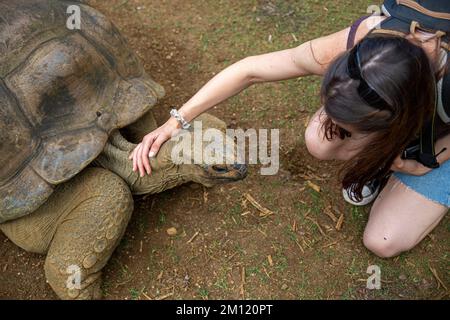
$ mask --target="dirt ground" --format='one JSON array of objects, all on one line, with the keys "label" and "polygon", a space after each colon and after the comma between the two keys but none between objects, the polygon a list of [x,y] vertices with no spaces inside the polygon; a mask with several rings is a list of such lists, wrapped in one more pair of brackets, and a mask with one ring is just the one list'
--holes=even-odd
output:
[{"label": "dirt ground", "polygon": [[[338,164],[333,162],[318,162],[306,153],[303,136],[306,122],[319,106],[320,79],[314,77],[255,86],[211,111],[226,121],[230,127],[251,128],[279,128],[281,135],[281,170],[276,176],[260,176],[259,166],[251,166],[248,178],[238,183],[207,189],[195,184],[186,185],[155,196],[136,198],[135,212],[126,234],[105,270],[103,291],[108,299],[448,299],[450,283],[449,262],[450,222],[448,217],[415,249],[394,259],[381,259],[368,252],[362,244],[362,235],[370,208],[357,208],[346,204],[342,199],[338,179]],[[155,108],[160,121],[166,119],[170,106],[182,104],[216,73],[228,65],[246,56],[292,47],[308,39],[340,30],[362,15],[373,1],[357,0],[318,1],[314,0],[245,0],[209,0],[205,1],[181,0],[94,0],[89,2],[113,20],[142,59],[149,74],[167,89],[167,97]],[[26,253],[0,234],[0,299],[56,299],[55,295],[45,281],[42,256]],[[366,290],[367,268],[371,265],[381,266],[382,290]],[[264,217],[245,199],[246,193],[275,214]],[[169,236],[166,231],[173,226],[178,230],[177,236]],[[342,228],[338,228],[334,218],[343,215]]]}]

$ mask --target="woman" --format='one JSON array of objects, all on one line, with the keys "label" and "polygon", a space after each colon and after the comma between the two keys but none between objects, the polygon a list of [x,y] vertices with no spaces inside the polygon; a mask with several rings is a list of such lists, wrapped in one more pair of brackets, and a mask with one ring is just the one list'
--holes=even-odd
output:
[{"label": "woman", "polygon": [[[143,175],[151,173],[148,156],[153,157],[162,145],[180,126],[180,118],[189,122],[205,111],[254,84],[311,75],[323,75],[324,79],[321,94],[323,106],[310,122],[305,133],[307,148],[312,155],[321,160],[345,160],[343,186],[347,200],[356,204],[366,203],[376,197],[379,186],[372,181],[379,181],[394,171],[372,207],[369,220],[365,230],[363,242],[366,247],[380,257],[393,257],[414,247],[435,227],[448,211],[450,182],[450,147],[437,156],[440,168],[432,170],[413,160],[403,160],[399,155],[417,135],[423,122],[433,113],[436,75],[444,66],[437,38],[424,33],[405,39],[399,37],[383,35],[368,35],[372,26],[378,25],[385,17],[368,17],[363,24],[361,19],[351,27],[331,35],[310,41],[292,49],[246,58],[228,67],[211,80],[179,110],[179,115],[172,117],[161,127],[147,135],[130,156],[133,161],[133,169]],[[358,74],[373,87],[378,95],[377,102],[366,101],[358,88],[361,83]],[[437,141],[436,149],[441,150],[450,146],[450,135],[445,135]],[[352,77],[348,64],[353,62],[356,72]],[[358,46],[350,50],[359,41]]]}]

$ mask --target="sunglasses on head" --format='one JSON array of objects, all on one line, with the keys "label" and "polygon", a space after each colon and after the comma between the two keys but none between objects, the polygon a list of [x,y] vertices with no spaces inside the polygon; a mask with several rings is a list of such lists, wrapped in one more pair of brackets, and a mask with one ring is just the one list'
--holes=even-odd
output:
[{"label": "sunglasses on head", "polygon": [[360,44],[356,45],[350,53],[348,60],[347,72],[351,79],[360,81],[358,88],[358,93],[362,100],[366,102],[370,106],[377,109],[390,109],[389,105],[370,85],[367,81],[363,78],[361,70],[361,61],[359,52]]}]

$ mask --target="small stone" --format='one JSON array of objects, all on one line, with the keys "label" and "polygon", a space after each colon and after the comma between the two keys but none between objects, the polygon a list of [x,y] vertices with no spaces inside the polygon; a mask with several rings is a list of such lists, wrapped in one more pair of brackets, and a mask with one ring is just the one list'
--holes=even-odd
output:
[{"label": "small stone", "polygon": [[174,227],[172,227],[166,230],[166,231],[169,236],[175,236],[177,233],[177,229]]},{"label": "small stone", "polygon": [[288,285],[287,284],[283,284],[281,288],[283,290],[287,290],[288,289]]},{"label": "small stone", "polygon": [[407,279],[406,275],[402,274],[399,276],[399,279],[403,281]]}]

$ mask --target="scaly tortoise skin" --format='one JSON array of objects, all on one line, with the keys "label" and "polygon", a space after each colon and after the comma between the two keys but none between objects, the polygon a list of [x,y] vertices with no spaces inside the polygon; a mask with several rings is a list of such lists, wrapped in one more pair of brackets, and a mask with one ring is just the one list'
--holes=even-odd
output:
[{"label": "scaly tortoise skin", "polygon": [[[133,171],[128,156],[145,134],[158,127],[150,109],[164,94],[164,89],[147,75],[138,59],[114,25],[102,14],[79,1],[41,0],[0,0],[0,162],[0,230],[13,242],[27,251],[46,254],[45,269],[47,281],[61,299],[92,299],[101,297],[101,272],[123,235],[133,210],[133,194],[153,194],[192,181],[208,186],[243,179],[247,173],[244,165],[211,166],[191,164],[174,164],[170,158],[175,142],[171,141],[164,144],[156,158],[151,158],[152,176],[141,177]],[[73,31],[66,28],[67,6],[77,4],[81,9],[82,29]],[[205,114],[196,120],[202,121],[204,129],[218,128],[223,132],[226,127],[221,120]],[[75,267],[81,271],[81,286],[67,285]]]}]

